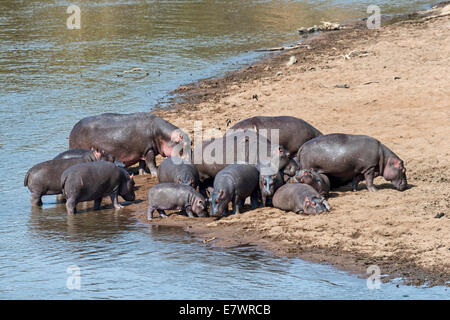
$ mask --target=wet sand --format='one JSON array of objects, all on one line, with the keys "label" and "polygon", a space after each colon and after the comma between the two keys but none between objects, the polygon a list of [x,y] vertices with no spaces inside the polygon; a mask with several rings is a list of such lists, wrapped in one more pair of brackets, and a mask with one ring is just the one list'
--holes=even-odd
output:
[{"label": "wet sand", "polygon": [[[223,133],[238,121],[256,115],[290,115],[304,119],[324,133],[340,132],[373,136],[389,147],[405,162],[409,186],[405,192],[398,192],[381,177],[374,180],[379,192],[369,194],[363,181],[356,192],[351,192],[348,185],[332,192],[329,202],[332,207],[331,212],[313,216],[299,215],[272,208],[246,209],[245,213],[216,220],[212,218],[191,219],[175,214],[166,219],[156,218],[150,223],[154,225],[179,226],[202,240],[216,238],[206,244],[225,247],[248,244],[269,250],[278,255],[298,257],[312,261],[326,263],[367,277],[366,270],[369,265],[378,265],[386,280],[402,276],[408,284],[450,285],[450,187],[448,174],[450,166],[450,19],[448,6],[432,12],[432,17],[408,16],[415,19],[384,26],[379,30],[368,30],[364,23],[345,30],[328,32],[305,42],[311,47],[287,51],[274,55],[255,64],[222,77],[180,87],[177,91],[185,99],[166,109],[153,112],[193,134],[193,121],[203,120],[203,129],[217,128]],[[137,197],[141,202],[126,207],[146,223],[147,190],[158,181],[146,174],[136,178]],[[291,56],[295,56],[299,62],[289,67],[285,65]],[[440,219],[435,216],[441,213],[445,214]]]}]

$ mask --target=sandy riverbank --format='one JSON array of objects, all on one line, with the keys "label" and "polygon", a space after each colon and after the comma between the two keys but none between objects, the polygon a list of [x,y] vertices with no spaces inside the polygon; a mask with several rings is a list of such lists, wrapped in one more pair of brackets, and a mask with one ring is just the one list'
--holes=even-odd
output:
[{"label": "sandy riverbank", "polygon": [[[292,115],[306,120],[324,133],[341,132],[374,136],[395,151],[405,162],[410,188],[404,192],[395,191],[382,177],[374,180],[379,189],[377,193],[369,193],[362,182],[357,192],[351,192],[349,187],[344,187],[331,193],[330,203],[332,212],[315,216],[298,215],[271,208],[263,208],[216,220],[211,218],[191,219],[174,214],[167,219],[155,218],[151,223],[155,225],[181,226],[201,239],[217,238],[206,245],[228,246],[253,244],[281,255],[293,256],[329,264],[365,275],[367,265],[377,264],[389,278],[404,277],[411,284],[449,285],[450,276],[450,186],[448,174],[450,167],[450,15],[407,21],[383,27],[379,30],[368,30],[365,25],[347,30],[329,32],[307,42],[311,47],[288,51],[265,59],[249,67],[229,74],[223,78],[206,80],[198,84],[180,87],[178,91],[184,93],[187,100],[169,109],[154,112],[193,134],[193,120],[203,120],[203,129],[217,128],[223,132],[238,121],[254,115]],[[137,198],[145,201],[126,207],[145,221],[147,190],[158,181],[147,175],[137,177]],[[299,62],[287,68],[286,63],[293,54]],[[442,218],[434,218],[438,213],[445,213]],[[349,60],[343,57],[351,52]]]}]

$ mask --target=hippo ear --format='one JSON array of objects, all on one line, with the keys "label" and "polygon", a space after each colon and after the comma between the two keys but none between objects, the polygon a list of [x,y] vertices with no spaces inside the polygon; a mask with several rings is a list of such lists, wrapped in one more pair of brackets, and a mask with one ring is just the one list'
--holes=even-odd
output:
[{"label": "hippo ear", "polygon": [[308,207],[310,204],[310,200],[307,195],[305,198],[304,205],[304,207]]},{"label": "hippo ear", "polygon": [[224,199],[225,195],[225,193],[223,189],[222,188],[219,192],[219,199]]},{"label": "hippo ear", "polygon": [[130,176],[130,180],[134,180],[134,174],[131,174]]}]

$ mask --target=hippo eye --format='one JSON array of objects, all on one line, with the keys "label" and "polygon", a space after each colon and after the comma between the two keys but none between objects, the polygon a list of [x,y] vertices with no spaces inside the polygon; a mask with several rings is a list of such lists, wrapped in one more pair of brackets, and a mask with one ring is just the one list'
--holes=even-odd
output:
[{"label": "hippo eye", "polygon": [[267,181],[265,179],[263,182],[264,185],[267,185]]},{"label": "hippo eye", "polygon": [[313,201],[311,202],[312,206],[316,206],[316,202]]},{"label": "hippo eye", "polygon": [[219,201],[218,198],[217,200],[216,198],[215,203],[217,203],[218,205]]}]

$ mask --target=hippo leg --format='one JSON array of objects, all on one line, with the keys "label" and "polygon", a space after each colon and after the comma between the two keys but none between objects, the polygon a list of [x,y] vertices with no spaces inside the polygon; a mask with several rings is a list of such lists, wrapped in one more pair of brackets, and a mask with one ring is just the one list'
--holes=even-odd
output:
[{"label": "hippo leg", "polygon": [[57,203],[65,203],[66,201],[66,199],[64,195],[57,195],[56,199]]},{"label": "hippo leg", "polygon": [[239,205],[240,201],[235,195],[232,199],[232,214],[240,214]]},{"label": "hippo leg", "polygon": [[138,171],[139,169],[139,175],[142,175],[146,174],[145,167],[146,169],[146,162],[144,160],[140,160],[139,162],[139,166]]},{"label": "hippo leg", "polygon": [[374,185],[373,183],[374,175],[374,168],[371,168],[365,172],[364,175],[364,179],[365,177],[367,187],[370,192],[374,192],[378,190],[377,189]]},{"label": "hippo leg", "polygon": [[166,215],[164,210],[162,209],[157,209],[158,212],[161,218],[167,218],[168,216]]},{"label": "hippo leg", "polygon": [[66,204],[66,208],[67,214],[72,215],[70,214],[75,214],[77,212],[76,207],[77,203],[76,199],[72,198],[68,198]]},{"label": "hippo leg", "polygon": [[145,162],[150,171],[151,175],[154,177],[158,176],[157,175],[157,169],[155,159],[156,154],[155,153],[152,149],[148,151],[145,157],[146,157]]},{"label": "hippo leg", "polygon": [[188,216],[188,217],[193,218],[194,218],[194,215],[190,206],[189,206],[187,207],[186,207],[185,211]]},{"label": "hippo leg", "polygon": [[94,203],[94,210],[99,210],[101,206],[102,198],[99,198],[95,200]]},{"label": "hippo leg", "polygon": [[259,190],[255,190],[251,195],[251,209],[253,210],[259,207],[259,202],[260,194]]},{"label": "hippo leg", "polygon": [[115,209],[121,209],[124,207],[119,203],[118,198],[118,188],[117,190],[112,192],[110,195],[111,201]]},{"label": "hippo leg", "polygon": [[352,181],[352,191],[357,191],[357,187],[360,181],[362,181],[364,178],[364,176],[360,174],[356,176],[355,176]]},{"label": "hippo leg", "polygon": [[152,220],[153,218],[153,212],[154,212],[156,208],[151,206],[149,206],[147,213],[147,218],[148,220]]},{"label": "hippo leg", "polygon": [[38,194],[32,193],[30,199],[31,204],[34,206],[42,206],[42,198],[41,200],[42,195]]}]

